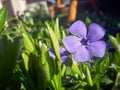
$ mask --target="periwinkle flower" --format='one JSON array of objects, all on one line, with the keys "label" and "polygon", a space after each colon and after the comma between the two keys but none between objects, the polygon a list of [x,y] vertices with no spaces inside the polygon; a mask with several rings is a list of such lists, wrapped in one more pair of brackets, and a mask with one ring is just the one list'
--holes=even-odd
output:
[{"label": "periwinkle flower", "polygon": [[93,57],[91,56],[99,57],[103,57],[105,53],[106,47],[106,46],[105,42],[101,40],[104,37],[105,33],[104,29],[99,25],[95,23],[91,23],[88,28],[88,34],[87,31],[86,27],[84,23],[85,22],[83,22],[79,20],[80,21],[77,21],[71,25],[70,29],[69,27],[69,31],[71,34],[75,34],[73,35],[72,35],[65,37],[62,41],[65,47],[68,51],[69,52],[73,54],[73,57],[76,62],[84,62],[89,60]]},{"label": "periwinkle flower", "polygon": [[[64,63],[68,58],[68,54],[69,54],[66,50],[65,48],[60,48],[60,54],[62,63]],[[50,57],[54,58],[55,59],[56,58],[54,53],[52,49],[50,47],[49,51],[48,49]]]}]

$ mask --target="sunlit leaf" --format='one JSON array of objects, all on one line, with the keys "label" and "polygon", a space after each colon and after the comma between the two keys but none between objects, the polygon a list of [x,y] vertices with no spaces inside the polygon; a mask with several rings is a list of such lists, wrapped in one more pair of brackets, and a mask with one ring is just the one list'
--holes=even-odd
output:
[{"label": "sunlit leaf", "polygon": [[50,36],[53,47],[55,54],[57,59],[60,60],[60,51],[58,39],[55,33],[48,23],[46,23],[47,27],[49,31]]},{"label": "sunlit leaf", "polygon": [[28,63],[29,57],[24,53],[22,53],[22,55],[24,62],[25,67],[28,72]]},{"label": "sunlit leaf", "polygon": [[73,61],[71,69],[73,73],[78,74],[82,80],[83,79],[85,78],[83,74],[81,69],[79,69],[79,67],[78,63],[77,63],[74,61]]},{"label": "sunlit leaf", "polygon": [[35,51],[34,41],[32,37],[27,33],[22,33],[23,37],[23,40],[25,48],[31,53]]},{"label": "sunlit leaf", "polygon": [[116,38],[110,35],[109,34],[109,39],[112,45],[113,45],[116,50],[119,50],[118,47],[119,44]]},{"label": "sunlit leaf", "polygon": [[86,64],[85,67],[85,74],[87,79],[88,85],[93,86],[93,83],[90,71],[88,66]]},{"label": "sunlit leaf", "polygon": [[1,31],[4,26],[5,22],[7,18],[7,9],[8,8],[4,7],[0,9],[0,33]]},{"label": "sunlit leaf", "polygon": [[55,32],[55,33],[58,39],[59,41],[60,39],[61,35],[60,37],[61,33],[60,35],[59,24],[59,19],[57,17],[56,22],[54,26]]},{"label": "sunlit leaf", "polygon": [[40,47],[41,53],[40,65],[42,66],[43,70],[45,70],[47,82],[49,82],[52,78],[54,74],[54,67],[55,69],[54,64],[53,58],[52,60],[49,56],[49,55],[47,47],[45,44],[42,44],[41,49]]}]

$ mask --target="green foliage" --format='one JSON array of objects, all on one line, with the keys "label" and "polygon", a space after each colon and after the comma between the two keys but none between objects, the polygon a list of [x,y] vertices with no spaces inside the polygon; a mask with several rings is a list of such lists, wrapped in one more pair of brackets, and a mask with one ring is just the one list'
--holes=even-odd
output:
[{"label": "green foliage", "polygon": [[[68,27],[66,28],[60,25],[58,17],[56,20],[43,22],[39,20],[40,21],[35,22],[31,16],[31,20],[27,20],[24,22],[19,21],[21,20],[15,19],[16,20],[15,24],[9,25],[8,27],[4,27],[4,24],[6,20],[7,9],[3,7],[0,11],[0,33],[1,31],[0,38],[1,36],[0,43],[0,89],[15,90],[16,87],[19,90],[89,90],[112,90],[119,89],[120,65],[120,46],[119,48],[120,34],[118,33],[115,38],[111,35],[109,35],[109,40],[114,51],[110,52],[108,47],[105,56],[102,58],[94,58],[88,62],[80,63],[75,62],[73,59],[72,54],[68,55],[68,59],[63,64],[61,61],[60,48],[63,47],[62,40],[65,36],[69,34],[66,30]],[[55,54],[55,58],[50,57],[49,52],[49,48],[51,48]],[[88,17],[86,19],[86,23],[88,24],[93,21]],[[32,24],[31,22],[32,19]]]}]

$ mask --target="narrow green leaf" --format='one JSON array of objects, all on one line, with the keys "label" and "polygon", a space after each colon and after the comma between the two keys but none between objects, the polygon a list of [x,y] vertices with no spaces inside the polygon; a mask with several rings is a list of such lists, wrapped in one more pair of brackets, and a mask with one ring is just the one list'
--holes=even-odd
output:
[{"label": "narrow green leaf", "polygon": [[8,8],[4,7],[0,9],[0,33],[1,31],[4,26],[5,22],[7,18],[7,9]]},{"label": "narrow green leaf", "polygon": [[93,79],[93,84],[97,84],[98,83],[99,85],[100,81],[99,83],[101,76],[100,74],[96,74],[94,78]]},{"label": "narrow green leaf", "polygon": [[77,63],[73,60],[72,66],[71,69],[73,73],[74,71],[74,73],[79,75],[81,79],[84,79],[85,78],[81,70],[80,68],[79,70],[78,64],[79,63]]},{"label": "narrow green leaf", "polygon": [[57,59],[60,60],[60,51],[58,39],[55,33],[48,23],[46,23],[50,36],[53,47],[55,54]]},{"label": "narrow green leaf", "polygon": [[89,86],[93,86],[93,83],[90,71],[87,65],[85,67],[85,72],[87,80]]},{"label": "narrow green leaf", "polygon": [[110,35],[109,34],[109,39],[111,43],[117,51],[119,50],[118,46],[119,44],[116,38]]},{"label": "narrow green leaf", "polygon": [[64,75],[66,68],[65,64],[64,66],[63,64],[62,71],[62,77]]},{"label": "narrow green leaf", "polygon": [[46,74],[46,77],[48,83],[52,78],[54,74],[54,60],[49,57],[49,55],[47,47],[45,44],[42,44],[40,51],[41,49],[41,57],[40,64],[44,70]]},{"label": "narrow green leaf", "polygon": [[98,68],[100,69],[100,73],[104,73],[107,69],[109,65],[109,57],[107,53],[106,56],[103,60],[104,61],[100,61],[102,62],[100,63]]},{"label": "narrow green leaf", "polygon": [[23,37],[23,40],[25,48],[31,53],[33,53],[35,50],[34,41],[32,37],[27,33],[22,33]]},{"label": "narrow green leaf", "polygon": [[[120,72],[118,72],[116,78],[113,88],[113,90],[116,90],[114,89],[118,86],[119,88],[119,82]],[[110,80],[106,80],[108,81],[107,82],[112,83],[114,82]]]},{"label": "narrow green leaf", "polygon": [[25,67],[28,72],[28,63],[29,57],[24,53],[22,53],[22,55],[24,62]]},{"label": "narrow green leaf", "polygon": [[65,31],[62,31],[62,38],[66,37],[66,35]]},{"label": "narrow green leaf", "polygon": [[59,19],[57,17],[56,22],[54,26],[55,32],[55,33],[59,41],[61,39],[60,36],[61,38],[60,34],[61,36],[59,28]]},{"label": "narrow green leaf", "polygon": [[6,36],[1,38],[3,39],[1,40],[0,41],[0,90],[5,90],[5,88],[7,85],[10,79],[13,72],[13,70],[15,66],[17,54],[19,47],[18,49],[19,43],[19,39],[17,38],[13,40],[15,41],[11,42],[10,40],[7,40]]}]

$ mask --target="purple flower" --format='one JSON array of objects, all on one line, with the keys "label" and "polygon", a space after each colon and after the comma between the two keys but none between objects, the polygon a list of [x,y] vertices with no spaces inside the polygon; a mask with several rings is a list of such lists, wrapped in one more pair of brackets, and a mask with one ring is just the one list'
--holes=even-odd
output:
[{"label": "purple flower", "polygon": [[[62,63],[65,62],[68,58],[68,53],[65,48],[60,48],[60,54]],[[54,53],[52,49],[50,47],[49,52],[50,57],[51,57],[55,59],[56,58]]]},{"label": "purple flower", "polygon": [[99,25],[95,23],[90,24],[88,28],[88,33],[87,35],[87,30],[85,25],[82,21],[78,20],[80,21],[77,21],[71,25],[70,29],[69,27],[69,31],[71,34],[75,34],[73,35],[72,35],[65,37],[62,41],[65,47],[68,51],[69,52],[73,54],[73,57],[76,62],[84,62],[89,60],[93,57],[91,56],[99,57],[103,57],[105,53],[106,47],[106,45],[104,41],[100,40],[101,39],[102,39],[105,34],[105,32],[103,28]]}]

